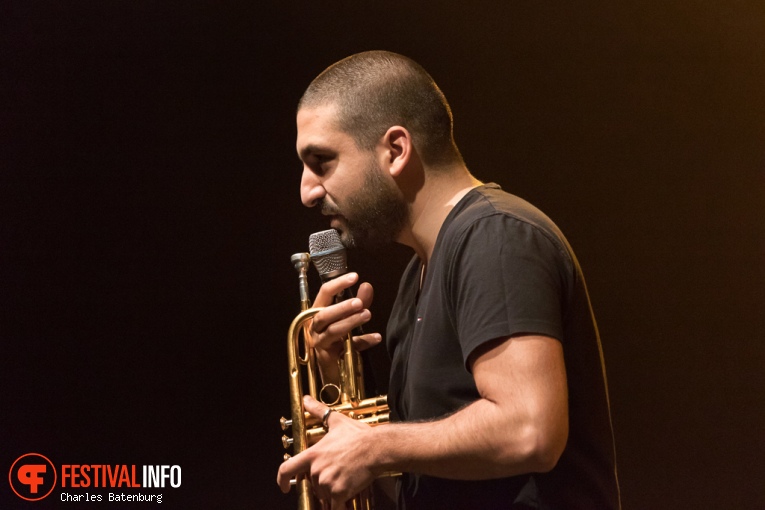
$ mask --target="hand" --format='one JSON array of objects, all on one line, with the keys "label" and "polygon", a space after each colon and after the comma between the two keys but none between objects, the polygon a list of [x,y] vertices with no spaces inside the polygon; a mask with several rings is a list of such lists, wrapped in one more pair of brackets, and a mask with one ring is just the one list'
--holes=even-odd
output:
[{"label": "hand", "polygon": [[[371,461],[374,457],[369,450],[375,445],[370,436],[372,430],[370,426],[347,417],[337,412],[331,412],[327,418],[328,432],[318,443],[281,464],[277,477],[277,482],[284,493],[289,492],[291,479],[304,474],[310,477],[315,494],[320,500],[330,502],[332,510],[342,510],[346,508],[345,503],[371,484],[376,476],[372,468]],[[304,396],[304,409],[314,417],[322,418],[327,407],[309,396]]]},{"label": "hand", "polygon": [[[311,341],[324,377],[325,382],[338,382],[336,363],[342,352],[342,341],[349,331],[366,323],[371,319],[370,309],[373,298],[373,287],[368,283],[363,283],[359,286],[357,297],[334,304],[335,296],[355,284],[358,280],[358,273],[349,273],[323,284],[314,302],[312,307],[323,307],[323,310],[315,315],[311,324]],[[381,342],[383,337],[378,333],[371,333],[353,337],[354,346],[357,350],[362,351]]]}]

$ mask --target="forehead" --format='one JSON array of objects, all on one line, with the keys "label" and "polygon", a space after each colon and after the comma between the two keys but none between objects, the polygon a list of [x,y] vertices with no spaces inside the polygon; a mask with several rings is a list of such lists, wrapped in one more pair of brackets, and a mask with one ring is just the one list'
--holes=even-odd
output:
[{"label": "forehead", "polygon": [[355,147],[352,137],[338,128],[336,108],[333,104],[308,108],[301,108],[297,114],[297,133],[296,148],[299,156],[303,159],[312,153],[319,152],[337,152]]}]

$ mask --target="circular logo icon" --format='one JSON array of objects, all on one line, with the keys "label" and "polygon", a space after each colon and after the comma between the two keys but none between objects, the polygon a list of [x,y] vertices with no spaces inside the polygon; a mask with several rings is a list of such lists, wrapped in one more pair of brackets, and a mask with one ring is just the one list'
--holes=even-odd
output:
[{"label": "circular logo icon", "polygon": [[11,487],[15,494],[24,500],[33,501],[42,500],[52,492],[56,485],[57,475],[54,465],[50,460],[41,454],[33,453],[28,453],[18,458],[11,467],[9,475],[9,479]]}]

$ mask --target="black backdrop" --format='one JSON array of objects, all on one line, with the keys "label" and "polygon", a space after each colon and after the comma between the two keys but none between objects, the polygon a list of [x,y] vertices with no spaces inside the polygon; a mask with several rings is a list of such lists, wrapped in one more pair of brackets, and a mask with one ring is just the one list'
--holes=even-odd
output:
[{"label": "black backdrop", "polygon": [[[473,173],[537,204],[559,223],[576,250],[586,273],[604,343],[625,508],[765,508],[764,364],[765,230],[765,5],[760,0],[500,3],[264,2],[4,2],[0,10],[1,163],[0,176],[0,469],[5,470],[23,453],[40,452],[59,464],[177,464],[183,468],[182,487],[166,490],[163,503],[174,508],[292,508],[292,498],[280,494],[274,479],[282,453],[277,418],[288,410],[284,336],[298,305],[297,282],[288,256],[307,249],[307,235],[327,227],[317,213],[301,206],[298,195],[300,169],[294,151],[294,108],[303,88],[325,66],[356,51],[388,48],[420,61],[441,85],[455,112],[457,140]],[[350,264],[377,288],[374,329],[381,329],[407,251],[398,249],[393,256],[356,255]],[[12,495],[7,483],[0,483],[0,508],[59,508],[58,491],[42,503],[26,503]],[[384,353],[377,353],[375,368],[384,371]]]}]

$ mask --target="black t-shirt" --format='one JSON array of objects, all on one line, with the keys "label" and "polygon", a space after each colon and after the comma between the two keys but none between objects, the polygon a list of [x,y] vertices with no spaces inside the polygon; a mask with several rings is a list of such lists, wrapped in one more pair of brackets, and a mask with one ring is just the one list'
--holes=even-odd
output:
[{"label": "black t-shirt", "polygon": [[493,508],[610,509],[619,507],[612,431],[600,342],[581,270],[567,241],[552,221],[532,205],[492,184],[472,189],[450,212],[441,229],[420,291],[421,263],[415,256],[404,272],[388,325],[387,344],[393,362],[388,395],[393,422],[437,419],[480,398],[467,364],[470,354],[483,343],[515,334],[540,334],[558,339],[563,345],[569,395],[569,435],[567,445],[556,467],[548,473],[484,481],[456,481],[409,473],[400,480],[399,507],[408,509],[489,509]]}]

